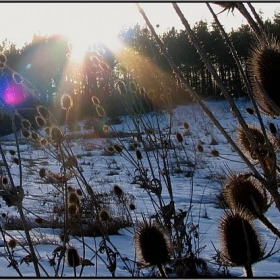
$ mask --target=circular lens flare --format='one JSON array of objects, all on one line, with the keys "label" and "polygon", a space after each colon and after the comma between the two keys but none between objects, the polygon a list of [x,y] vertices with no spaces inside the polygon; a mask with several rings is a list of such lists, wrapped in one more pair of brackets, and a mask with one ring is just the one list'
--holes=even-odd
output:
[{"label": "circular lens flare", "polygon": [[22,85],[14,83],[9,84],[5,90],[4,89],[3,99],[5,103],[12,106],[16,106],[20,104],[27,99],[23,88]]}]

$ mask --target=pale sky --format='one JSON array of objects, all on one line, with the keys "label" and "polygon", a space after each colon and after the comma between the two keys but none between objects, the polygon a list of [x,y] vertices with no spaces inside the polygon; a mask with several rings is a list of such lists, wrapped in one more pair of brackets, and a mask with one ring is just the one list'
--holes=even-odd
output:
[{"label": "pale sky", "polygon": [[[10,2],[6,3],[0,3],[0,42],[7,38],[10,42],[15,43],[20,46],[26,42],[30,42],[34,33],[43,35],[58,34],[64,34],[74,41],[80,41],[86,44],[91,43],[97,40],[102,40],[109,44],[114,42],[110,39],[116,36],[119,30],[124,26],[133,26],[137,23],[144,25],[144,21],[137,9],[136,4],[131,2],[113,3],[93,3],[73,3],[69,2],[59,3],[17,3]],[[171,4],[167,2],[157,3],[140,3],[154,25],[159,24],[161,28],[155,29],[160,32],[165,31],[174,25],[178,30],[183,28]],[[205,3],[178,3],[191,25],[200,20],[206,20],[210,23],[212,19]],[[219,15],[220,20],[227,30],[239,27],[242,23],[246,23],[238,11],[234,11],[234,15],[230,12],[225,12]],[[280,2],[261,2],[253,4],[258,13],[261,9],[264,19],[268,18],[272,19],[275,11],[280,12]],[[212,4],[213,9],[218,12],[223,9],[219,6]]]}]

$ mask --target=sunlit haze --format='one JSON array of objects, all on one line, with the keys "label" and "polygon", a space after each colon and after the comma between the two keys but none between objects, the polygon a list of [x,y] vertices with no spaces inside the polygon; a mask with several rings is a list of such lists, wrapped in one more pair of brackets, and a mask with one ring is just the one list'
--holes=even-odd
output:
[{"label": "sunlit haze", "polygon": [[[47,35],[56,34],[62,34],[66,36],[77,46],[82,49],[89,44],[97,41],[101,41],[111,46],[116,44],[116,37],[120,29],[132,26],[138,23],[142,26],[146,24],[137,9],[135,3],[76,3],[16,3],[10,2],[8,3],[0,3],[1,16],[0,21],[1,30],[0,35],[0,40],[3,41],[6,37],[9,42],[14,43],[19,47],[32,40],[33,34]],[[183,29],[180,21],[170,3],[141,3],[142,6],[153,24],[159,24],[158,32],[163,32],[174,26],[179,29]],[[181,8],[191,25],[200,20],[213,21],[205,3],[180,3]],[[238,11],[226,12],[220,14],[220,18],[227,30],[239,27],[242,23],[246,23],[242,18]],[[254,3],[257,12],[262,11],[264,20],[268,18],[272,19],[276,11],[280,11],[280,3]],[[222,8],[212,4],[215,11],[220,12]]]}]

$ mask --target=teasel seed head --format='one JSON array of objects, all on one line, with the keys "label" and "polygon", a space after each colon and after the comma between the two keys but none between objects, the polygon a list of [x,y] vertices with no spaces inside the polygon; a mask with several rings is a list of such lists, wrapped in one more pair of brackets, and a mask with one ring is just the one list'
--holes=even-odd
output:
[{"label": "teasel seed head", "polygon": [[72,247],[69,247],[66,252],[66,257],[68,266],[72,267],[76,267],[80,265],[81,263],[81,259],[76,248]]},{"label": "teasel seed head", "polygon": [[100,101],[98,97],[94,96],[93,95],[91,99],[92,101],[95,106],[100,105]]},{"label": "teasel seed head", "polygon": [[219,151],[215,149],[214,148],[211,152],[212,156],[217,157],[219,156]]},{"label": "teasel seed head", "polygon": [[251,264],[256,263],[262,259],[264,255],[264,248],[262,239],[259,233],[257,232],[255,227],[250,218],[248,220],[244,214],[240,213],[227,212],[222,218],[219,227],[220,232],[222,249],[221,252],[223,258],[233,266],[247,266],[249,262]]},{"label": "teasel seed head", "polygon": [[0,63],[5,64],[7,63],[7,59],[5,54],[1,53],[0,54]]},{"label": "teasel seed head", "polygon": [[19,158],[15,157],[14,156],[12,160],[14,161],[12,162],[18,165],[19,165]]},{"label": "teasel seed head", "polygon": [[10,155],[14,156],[16,153],[16,151],[14,150],[9,150]]},{"label": "teasel seed head", "polygon": [[99,216],[100,220],[104,222],[108,222],[110,220],[111,216],[109,212],[105,209],[104,209],[100,211]]},{"label": "teasel seed head", "polygon": [[[254,151],[251,144],[248,139],[243,128],[239,127],[238,130],[238,140],[242,148],[244,153],[251,157],[253,160],[257,160],[258,158],[257,152],[259,151],[262,156],[261,152],[263,148],[267,146],[264,135],[263,134],[260,127],[259,127],[252,125],[248,125],[248,129],[249,131],[252,135],[255,140],[257,147],[257,151]],[[274,150],[278,149],[273,140],[272,136],[267,133],[268,140],[272,146]],[[267,156],[263,153],[263,157]]]},{"label": "teasel seed head", "polygon": [[35,117],[35,121],[38,127],[41,128],[46,126],[46,122],[45,118],[40,115]]},{"label": "teasel seed head", "polygon": [[269,128],[270,132],[274,135],[277,134],[277,129],[275,125],[275,124],[270,122],[269,124]]},{"label": "teasel seed head", "polygon": [[280,116],[280,99],[279,94],[280,66],[280,46],[278,42],[273,38],[260,43],[256,44],[253,48],[249,62],[249,69],[254,91],[253,92],[261,110],[265,113],[271,116]]},{"label": "teasel seed head", "polygon": [[260,182],[253,178],[249,178],[243,174],[235,174],[230,177],[228,182],[224,185],[222,190],[223,196],[231,209],[235,211],[239,211],[240,209],[248,215],[249,215],[253,218],[256,218],[263,214],[267,211],[268,207],[268,199],[266,190],[261,186]]},{"label": "teasel seed head", "polygon": [[52,126],[50,132],[50,136],[53,142],[57,144],[59,144],[63,142],[64,138],[64,136],[61,130],[58,126]]},{"label": "teasel seed head", "polygon": [[204,150],[202,145],[200,143],[197,147],[197,150],[202,153]]},{"label": "teasel seed head", "polygon": [[121,95],[123,95],[127,93],[127,91],[125,83],[122,81],[118,81],[116,85],[118,90]]},{"label": "teasel seed head", "polygon": [[246,108],[246,110],[250,115],[254,115],[255,113],[255,111],[251,108]]},{"label": "teasel seed head", "polygon": [[123,150],[122,146],[118,144],[114,144],[113,146],[115,150],[119,153],[121,153]]},{"label": "teasel seed head", "polygon": [[137,208],[136,207],[134,203],[130,203],[129,205],[129,209],[132,211],[133,211]]},{"label": "teasel seed head", "polygon": [[22,119],[21,121],[21,125],[23,129],[27,130],[31,128],[31,122],[30,121],[26,119]]},{"label": "teasel seed head", "polygon": [[37,141],[39,138],[39,134],[37,132],[33,131],[31,133],[31,138],[35,141]]},{"label": "teasel seed head", "polygon": [[76,193],[78,196],[82,196],[83,194],[82,190],[81,189],[77,189],[76,192]]},{"label": "teasel seed head", "polygon": [[48,119],[49,118],[51,114],[49,110],[44,106],[40,106],[42,105],[36,107],[36,108],[39,115],[41,115],[44,119]]},{"label": "teasel seed head", "polygon": [[114,154],[115,152],[115,150],[113,146],[109,146],[108,148],[107,146],[107,150],[110,154]]},{"label": "teasel seed head", "polygon": [[142,160],[142,155],[140,151],[141,150],[136,150],[136,156],[138,160]]},{"label": "teasel seed head", "polygon": [[189,126],[188,122],[184,122],[184,127],[187,131],[188,130],[190,126]]},{"label": "teasel seed head", "polygon": [[1,179],[2,186],[3,184],[4,186],[8,184],[8,178],[5,176],[4,175]]},{"label": "teasel seed head", "polygon": [[10,239],[7,243],[10,248],[13,249],[17,246],[18,242],[15,238],[11,238],[13,239]]},{"label": "teasel seed head", "polygon": [[46,176],[46,172],[47,172],[45,168],[41,168],[39,171],[39,175],[42,179],[43,178]]},{"label": "teasel seed head", "polygon": [[145,263],[149,265],[158,265],[163,264],[169,261],[171,248],[170,247],[170,243],[167,236],[162,228],[157,224],[151,224],[144,220],[139,226],[136,231],[135,236],[135,240],[137,256],[140,261]]},{"label": "teasel seed head", "polygon": [[68,200],[69,204],[72,204],[79,205],[80,201],[78,195],[77,196],[76,192],[72,191],[71,190],[68,196]]},{"label": "teasel seed head", "polygon": [[122,188],[118,185],[114,185],[113,189],[114,193],[117,197],[119,197],[123,196],[124,193]]},{"label": "teasel seed head", "polygon": [[61,108],[64,110],[70,110],[73,106],[73,101],[72,97],[68,94],[63,94],[61,98]]},{"label": "teasel seed head", "polygon": [[178,142],[181,143],[183,142],[183,138],[182,134],[178,132],[177,134],[176,132],[176,137]]},{"label": "teasel seed head", "polygon": [[70,239],[69,240],[69,235],[62,233],[59,235],[61,242],[63,242],[68,243]]},{"label": "teasel seed head", "polygon": [[48,142],[46,138],[40,138],[40,144],[43,146],[47,145]]}]

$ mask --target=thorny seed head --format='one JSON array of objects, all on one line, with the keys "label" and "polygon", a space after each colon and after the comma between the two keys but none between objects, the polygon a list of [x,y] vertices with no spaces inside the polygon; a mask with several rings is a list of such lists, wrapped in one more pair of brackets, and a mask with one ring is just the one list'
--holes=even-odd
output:
[{"label": "thorny seed head", "polygon": [[214,148],[211,152],[212,156],[217,157],[219,156],[219,151],[215,149]]},{"label": "thorny seed head", "polygon": [[264,254],[264,248],[261,236],[256,230],[251,220],[246,218],[246,216],[241,213],[235,213],[227,212],[223,217],[221,221],[219,226],[221,238],[222,248],[222,255],[225,260],[230,262],[234,266],[246,266],[248,263],[253,264],[261,260]]},{"label": "thorny seed head", "polygon": [[44,119],[48,119],[50,116],[51,115],[49,110],[44,106],[40,106],[42,105],[36,107],[36,108],[39,115],[41,115]]},{"label": "thorny seed head", "polygon": [[7,185],[8,183],[8,178],[5,176],[4,175],[1,179],[2,186],[3,185]]},{"label": "thorny seed head", "polygon": [[14,156],[16,153],[16,151],[14,150],[9,150],[10,155]]},{"label": "thorny seed head", "polygon": [[190,126],[189,126],[188,122],[184,122],[184,127],[187,131],[188,130]]},{"label": "thorny seed head", "polygon": [[266,191],[256,179],[249,178],[243,174],[232,174],[229,180],[223,187],[222,193],[227,203],[231,209],[238,211],[241,209],[244,213],[245,212],[253,218],[258,217],[267,211],[268,207],[268,200]]},{"label": "thorny seed head", "polygon": [[138,160],[142,160],[142,155],[140,151],[141,150],[136,150],[136,156]]},{"label": "thorny seed head", "polygon": [[101,105],[96,105],[96,111],[99,117],[103,117],[107,114],[106,113],[104,109]]},{"label": "thorny seed head", "polygon": [[149,265],[156,265],[163,264],[169,261],[170,257],[170,244],[167,236],[162,228],[157,224],[150,224],[144,220],[140,225],[136,231],[135,236],[135,240],[137,256],[140,261],[145,263]]},{"label": "thorny seed head", "polygon": [[30,121],[26,119],[22,119],[21,121],[21,125],[23,129],[27,130],[31,128],[31,122]]},{"label": "thorny seed head", "polygon": [[64,110],[70,110],[73,106],[73,100],[71,96],[67,94],[63,94],[61,98],[61,108]]},{"label": "thorny seed head", "polygon": [[132,211],[136,209],[136,208],[135,204],[131,203],[129,205],[129,209]]},{"label": "thorny seed head", "polygon": [[270,122],[269,125],[270,132],[274,135],[277,134],[277,129],[275,125],[275,124]]},{"label": "thorny seed head", "polygon": [[5,64],[6,64],[7,60],[6,55],[2,53],[0,53],[0,63]]},{"label": "thorny seed head", "polygon": [[124,193],[122,188],[118,185],[114,185],[113,190],[115,195],[119,197],[121,197],[123,194]]},{"label": "thorny seed head", "polygon": [[35,121],[38,127],[41,128],[46,126],[46,122],[45,118],[40,115],[35,117]]},{"label": "thorny seed head", "polygon": [[176,135],[177,140],[180,144],[181,143],[183,142],[183,138],[182,134],[178,132]]},{"label": "thorny seed head", "polygon": [[18,242],[15,238],[11,238],[13,239],[10,239],[7,243],[10,248],[13,249],[17,246]]},{"label": "thorny seed head", "polygon": [[41,168],[39,171],[39,175],[42,179],[43,178],[46,176],[46,169],[45,168]]},{"label": "thorny seed head", "polygon": [[99,216],[100,220],[106,222],[108,222],[109,221],[111,217],[109,212],[105,209],[104,209],[100,211]]},{"label": "thorny seed head", "polygon": [[[252,125],[248,125],[248,129],[255,141],[257,146],[256,150],[253,150],[253,148],[246,135],[244,130],[240,127],[238,130],[238,140],[245,154],[249,155],[254,160],[258,159],[257,153],[259,152],[264,158],[267,154],[262,154],[263,148],[267,146],[264,135],[263,134],[260,127],[259,127]],[[269,143],[273,148],[275,151],[277,148],[276,144],[273,140],[272,136],[267,133],[267,135]]]},{"label": "thorny seed head", "polygon": [[94,96],[92,96],[92,99],[91,99],[93,103],[95,106],[100,105],[100,101],[98,97]]},{"label": "thorny seed head", "polygon": [[114,144],[113,146],[115,150],[119,153],[121,153],[123,149],[121,145],[117,144]]},{"label": "thorny seed head", "polygon": [[[257,44],[253,47],[249,61],[249,65],[250,77],[254,88],[253,93],[259,105],[261,110],[265,113],[271,116],[279,116],[280,112],[279,82],[280,78],[280,73],[279,69],[280,61],[280,46],[278,42],[273,38],[272,38]],[[256,79],[258,82],[257,84]]]},{"label": "thorny seed head", "polygon": [[70,240],[68,235],[63,233],[62,232],[59,236],[62,243],[63,242],[68,243],[69,241]]},{"label": "thorny seed head", "polygon": [[27,139],[30,138],[31,135],[29,130],[23,129],[21,129],[21,133],[22,137]]},{"label": "thorny seed head", "polygon": [[52,126],[50,132],[50,136],[53,142],[57,144],[59,144],[64,140],[64,136],[61,130],[58,126]]},{"label": "thorny seed head", "polygon": [[35,141],[37,141],[39,138],[39,134],[37,132],[33,131],[31,133],[31,138]]},{"label": "thorny seed head", "polygon": [[40,138],[40,144],[43,146],[47,145],[48,142],[46,138]]},{"label": "thorny seed head", "polygon": [[202,153],[204,150],[202,145],[200,143],[197,147],[197,150]]},{"label": "thorny seed head", "polygon": [[80,265],[81,263],[81,259],[76,248],[72,247],[69,247],[66,252],[66,257],[68,266],[72,267],[76,267]]}]

